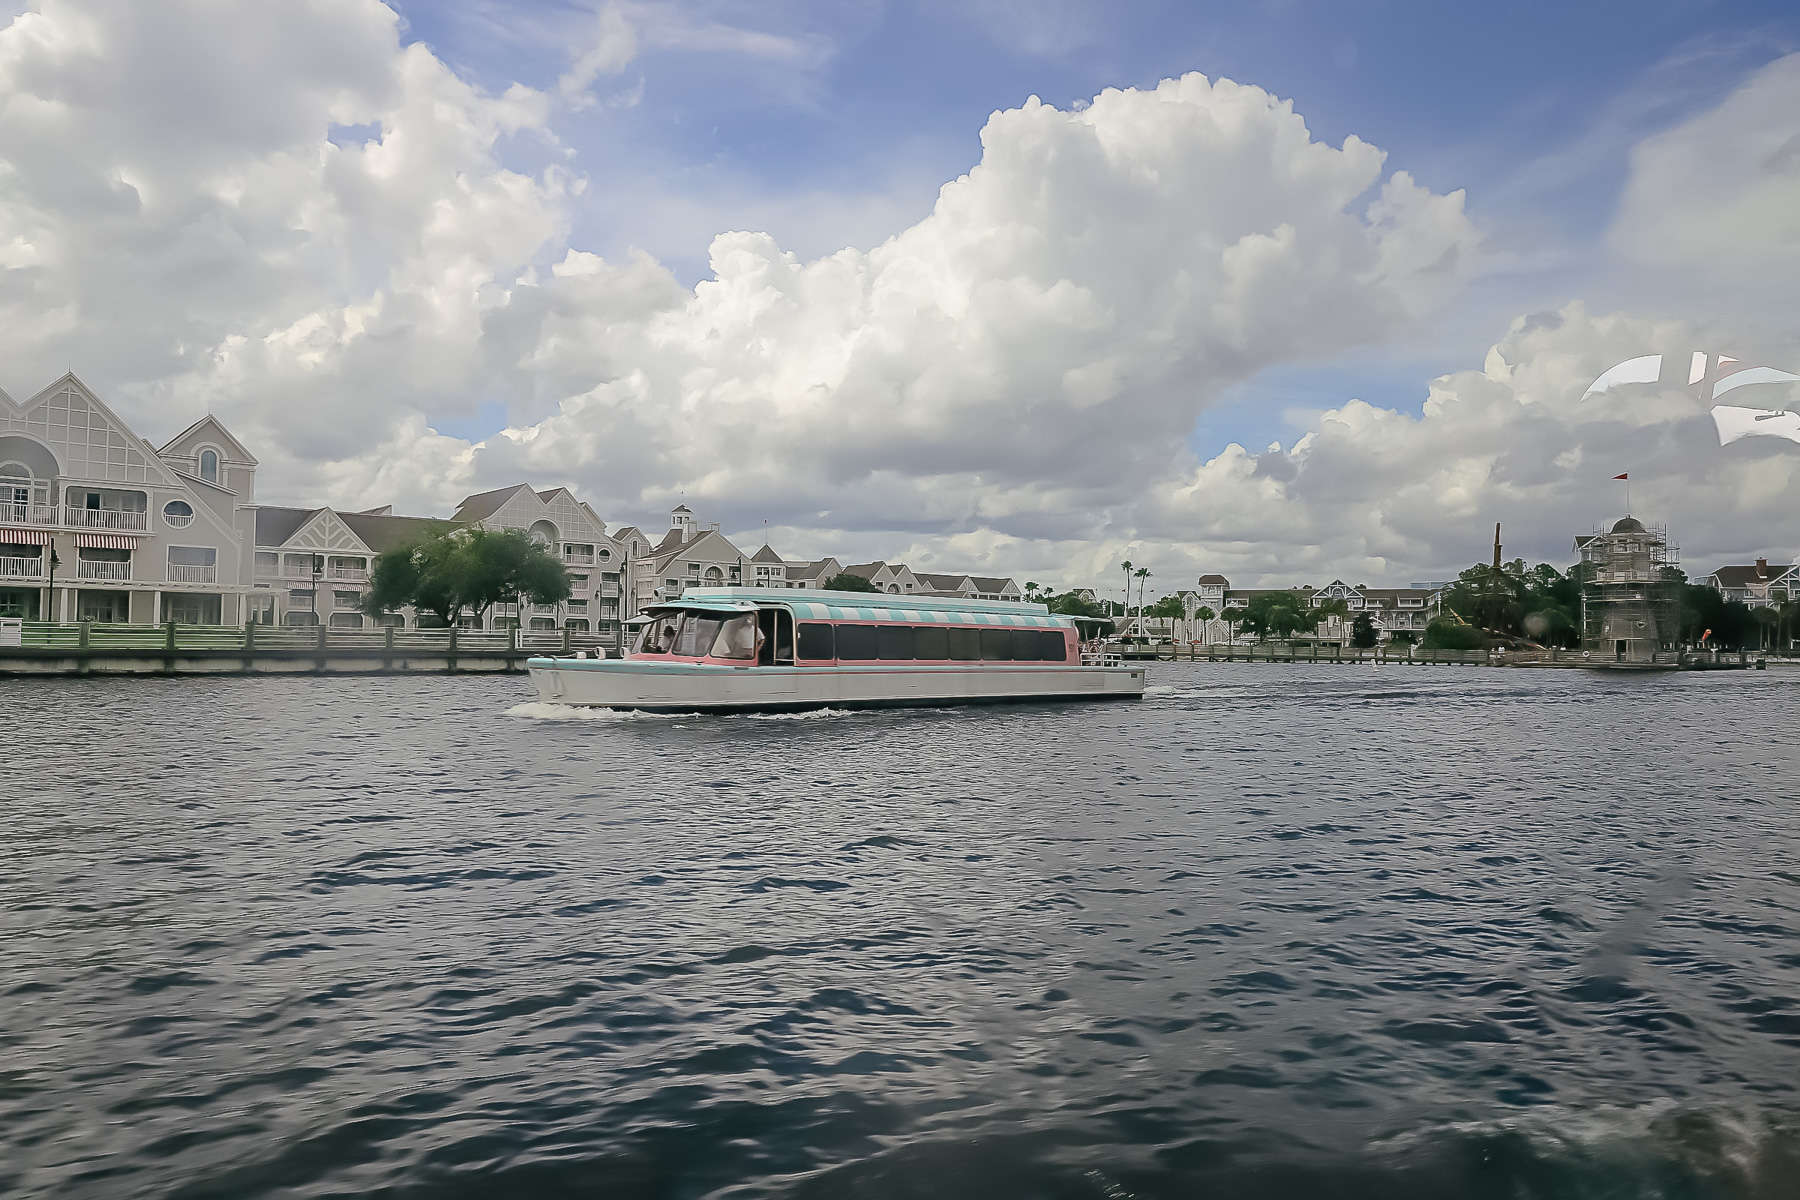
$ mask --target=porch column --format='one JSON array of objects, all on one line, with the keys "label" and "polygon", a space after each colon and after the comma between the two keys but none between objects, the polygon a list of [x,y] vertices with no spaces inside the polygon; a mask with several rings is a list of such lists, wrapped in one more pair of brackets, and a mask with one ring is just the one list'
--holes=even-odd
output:
[{"label": "porch column", "polygon": [[155,590],[152,594],[152,605],[151,624],[162,624],[162,600],[163,594],[161,590]]},{"label": "porch column", "polygon": [[64,587],[62,594],[61,615],[60,620],[65,623],[73,621],[74,603],[76,589],[72,587]]}]

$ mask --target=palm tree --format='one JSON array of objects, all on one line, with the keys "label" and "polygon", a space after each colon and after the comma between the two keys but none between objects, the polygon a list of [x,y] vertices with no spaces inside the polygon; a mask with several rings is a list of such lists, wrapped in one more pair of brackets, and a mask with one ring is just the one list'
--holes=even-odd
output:
[{"label": "palm tree", "polygon": [[[1130,615],[1130,593],[1133,565],[1130,559],[1124,559],[1121,564],[1125,576],[1123,620],[1128,624]],[[1123,631],[1124,625],[1120,625]]]},{"label": "palm tree", "polygon": [[1207,625],[1218,615],[1209,607],[1202,605],[1195,610],[1194,619],[1200,623],[1203,643],[1207,640]]},{"label": "palm tree", "polygon": [[1145,583],[1152,573],[1146,566],[1145,568],[1137,568],[1134,573],[1139,582],[1139,604],[1138,631],[1141,636],[1145,636],[1144,621],[1144,593]]},{"label": "palm tree", "polygon": [[1315,606],[1313,610],[1318,616],[1319,623],[1323,623],[1334,617],[1348,620],[1351,611],[1347,600],[1343,598],[1331,598]]}]

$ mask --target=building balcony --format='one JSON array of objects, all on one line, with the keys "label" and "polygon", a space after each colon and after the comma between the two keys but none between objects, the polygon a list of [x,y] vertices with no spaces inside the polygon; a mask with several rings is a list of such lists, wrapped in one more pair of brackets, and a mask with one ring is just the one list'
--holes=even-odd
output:
[{"label": "building balcony", "polygon": [[8,501],[0,504],[0,523],[40,528],[57,526],[59,522],[59,509],[54,505]]},{"label": "building balcony", "polygon": [[588,566],[595,565],[596,560],[593,554],[568,553],[563,556],[564,562],[571,565]]},{"label": "building balcony", "polygon": [[[180,583],[208,584],[217,582],[217,564],[172,564],[168,566],[167,578],[169,582]],[[85,565],[116,565],[130,567],[126,564],[82,564]]]},{"label": "building balcony", "polygon": [[335,566],[329,568],[325,573],[325,579],[362,582],[367,580],[368,574],[366,568]]},{"label": "building balcony", "polygon": [[64,523],[70,527],[80,529],[95,529],[142,532],[147,530],[147,513],[142,511],[131,511],[103,508],[95,509],[66,506],[64,510]]},{"label": "building balcony", "polygon": [[602,583],[597,590],[597,596],[615,598],[621,594],[621,590],[620,585],[614,584]]},{"label": "building balcony", "polygon": [[43,556],[0,556],[0,579],[23,580],[38,580],[46,577],[45,560]]},{"label": "building balcony", "polygon": [[76,578],[82,580],[114,582],[129,582],[132,578],[131,562],[127,561],[103,561],[82,559],[77,562]]}]

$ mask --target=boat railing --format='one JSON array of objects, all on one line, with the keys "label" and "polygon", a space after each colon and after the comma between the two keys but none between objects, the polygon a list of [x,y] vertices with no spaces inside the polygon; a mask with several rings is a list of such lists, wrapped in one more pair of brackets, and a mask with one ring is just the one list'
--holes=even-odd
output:
[{"label": "boat railing", "polygon": [[1090,651],[1082,653],[1081,660],[1081,666],[1110,667],[1117,667],[1122,665],[1123,659],[1119,653],[1108,651]]}]

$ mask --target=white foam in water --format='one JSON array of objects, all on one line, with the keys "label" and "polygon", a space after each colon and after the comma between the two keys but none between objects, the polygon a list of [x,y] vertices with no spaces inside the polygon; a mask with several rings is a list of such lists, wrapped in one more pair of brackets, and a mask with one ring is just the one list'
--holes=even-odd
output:
[{"label": "white foam in water", "polygon": [[657,713],[634,710],[621,710],[535,701],[518,704],[505,711],[508,716],[537,720],[562,721],[616,721],[640,719],[666,718],[683,714]]},{"label": "white foam in water", "polygon": [[850,710],[824,708],[792,712],[762,713],[751,713],[741,714],[747,719],[770,720],[800,720],[849,716],[853,715]]},{"label": "white foam in water", "polygon": [[1171,695],[1177,694],[1183,690],[1172,685],[1160,684],[1154,684],[1145,686],[1143,694],[1146,698],[1151,697]]},{"label": "white foam in water", "polygon": [[[694,713],[663,713],[638,710],[617,710],[606,708],[534,701],[519,704],[507,709],[505,715],[534,720],[559,721],[617,721],[637,719],[665,719],[679,717],[696,717]],[[797,720],[849,716],[850,710],[825,708],[795,712],[720,714],[759,720]]]}]

